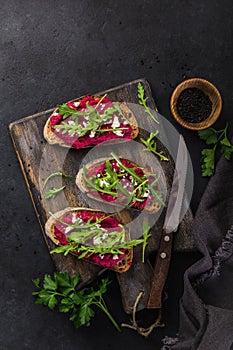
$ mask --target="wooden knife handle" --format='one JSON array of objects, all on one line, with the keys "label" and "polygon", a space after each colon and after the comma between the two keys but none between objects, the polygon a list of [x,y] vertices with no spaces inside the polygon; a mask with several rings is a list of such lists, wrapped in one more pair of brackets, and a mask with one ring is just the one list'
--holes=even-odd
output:
[{"label": "wooden knife handle", "polygon": [[161,239],[158,251],[154,268],[153,273],[151,284],[150,293],[147,305],[147,308],[161,308],[162,304],[162,294],[163,290],[167,277],[170,265],[172,249],[173,233],[166,233],[163,229]]}]

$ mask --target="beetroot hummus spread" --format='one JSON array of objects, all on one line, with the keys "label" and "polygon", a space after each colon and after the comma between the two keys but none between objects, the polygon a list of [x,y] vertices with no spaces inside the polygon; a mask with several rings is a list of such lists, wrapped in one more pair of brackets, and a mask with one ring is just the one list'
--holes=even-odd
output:
[{"label": "beetroot hummus spread", "polygon": [[[55,223],[54,230],[55,235],[61,245],[68,245],[67,237],[72,231],[72,226],[68,226],[64,224],[71,224],[79,220],[80,222],[80,229],[82,226],[82,222],[86,223],[92,217],[91,223],[96,221],[97,218],[102,218],[106,217],[106,219],[102,220],[99,224],[103,229],[103,240],[106,233],[110,235],[112,231],[123,230],[120,226],[120,222],[116,218],[107,216],[101,213],[94,213],[86,211],[82,211],[78,213],[69,213],[63,216],[61,221]],[[101,255],[95,253],[93,254],[86,255],[85,258],[86,259],[102,266],[106,268],[110,268],[117,264],[121,260],[122,260],[127,252],[128,251],[122,248],[122,254],[118,255],[113,255],[110,253],[108,253]],[[87,243],[91,245],[96,245],[96,242],[92,239],[93,240]],[[73,253],[79,255],[78,251]],[[77,231],[77,227],[73,230]]]},{"label": "beetroot hummus spread", "polygon": [[[111,192],[115,192],[116,196],[98,191],[91,190],[92,195],[96,196],[100,196],[104,201],[118,204],[127,205],[135,208],[142,209],[147,205],[151,203],[152,197],[150,192],[146,187],[144,193],[140,196],[138,196],[139,200],[128,203],[128,199],[126,195],[121,191],[116,183],[115,189],[111,187]],[[129,195],[135,190],[139,183],[134,183],[131,175],[121,168],[115,160],[111,158],[110,163],[114,172],[116,173],[121,184],[124,189]],[[87,178],[98,184],[99,188],[104,187],[104,185],[107,185],[104,179],[106,178],[106,162],[101,165],[94,168],[87,173]],[[121,163],[128,168],[134,168],[136,175],[142,178],[146,178],[144,172],[140,167],[137,167],[128,160],[120,158]],[[152,182],[148,177],[148,183]],[[136,195],[139,193],[136,189]]]},{"label": "beetroot hummus spread", "polygon": [[[133,129],[127,117],[126,113],[121,110],[121,114],[119,111],[120,104],[117,110],[116,107],[107,97],[102,98],[100,97],[84,96],[81,101],[77,101],[69,102],[65,104],[70,110],[71,115],[69,116],[65,115],[65,119],[59,108],[59,112],[54,112],[50,119],[51,130],[61,139],[66,143],[74,148],[79,149],[88,146],[96,145],[102,142],[119,138],[132,139],[132,131]],[[81,126],[84,132],[79,131],[75,132],[75,125]],[[94,121],[94,129],[87,128],[89,127],[92,118]],[[92,106],[96,110],[88,116],[88,112]],[[71,116],[76,111],[80,113],[78,114]],[[96,124],[96,120],[100,120],[100,124]]]}]

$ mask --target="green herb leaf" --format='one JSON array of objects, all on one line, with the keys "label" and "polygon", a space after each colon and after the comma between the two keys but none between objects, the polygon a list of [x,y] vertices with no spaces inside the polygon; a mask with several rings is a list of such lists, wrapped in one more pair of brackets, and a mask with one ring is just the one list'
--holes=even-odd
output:
[{"label": "green herb leaf", "polygon": [[46,193],[44,197],[45,199],[49,199],[53,198],[60,192],[64,190],[66,186],[62,186],[61,188],[53,188],[51,189],[47,192]]},{"label": "green herb leaf", "polygon": [[149,234],[150,228],[147,222],[143,221],[143,235],[142,252],[142,261],[144,264],[145,260],[145,250],[148,243],[148,240],[151,236],[150,232]]},{"label": "green herb leaf", "polygon": [[227,146],[223,144],[221,146],[221,153],[223,153],[226,159],[229,160],[231,159],[231,155],[233,151],[233,147],[232,145],[228,146]]},{"label": "green herb leaf", "polygon": [[55,291],[57,288],[57,284],[52,278],[50,275],[46,274],[44,277],[43,288],[47,290],[50,290]]},{"label": "green herb leaf", "polygon": [[[114,128],[110,130],[107,128],[100,128],[107,123],[105,122],[117,115],[129,123],[127,124],[131,126],[131,123],[124,114],[117,102],[113,103],[113,107],[106,108],[102,113],[98,112],[97,108],[98,106],[106,95],[104,95],[100,100],[95,107],[90,106],[87,102],[86,105],[87,110],[83,111],[78,111],[75,109],[69,108],[66,104],[59,107],[59,112],[63,117],[65,119],[70,116],[72,117],[72,123],[68,123],[64,121],[60,124],[52,126],[53,128],[60,131],[64,134],[68,133],[71,137],[76,136],[81,137],[85,135],[90,132],[94,132],[100,134],[111,131],[128,129],[127,127],[121,128]],[[86,122],[85,126],[79,123],[79,117],[86,117]]]},{"label": "green herb leaf", "polygon": [[66,313],[73,309],[74,308],[74,304],[72,300],[69,298],[65,298],[61,299],[61,301],[59,307],[59,311],[65,313]]},{"label": "green herb leaf", "polygon": [[151,110],[147,105],[147,99],[149,98],[145,98],[145,93],[143,85],[139,82],[137,86],[138,94],[139,104],[143,106],[145,110],[145,111],[152,119],[153,120],[158,124],[159,124],[159,122],[155,117]]},{"label": "green herb leaf", "polygon": [[65,119],[70,116],[74,113],[75,113],[76,110],[71,108],[66,105],[68,104],[63,104],[59,106],[58,109],[59,109],[59,113],[63,118],[64,119]]},{"label": "green herb leaf", "polygon": [[33,279],[32,281],[37,288],[39,288],[40,280],[40,278],[35,278],[37,279]]},{"label": "green herb leaf", "polygon": [[39,284],[40,282],[39,278],[32,280],[38,291],[31,293],[37,296],[35,300],[35,304],[46,305],[52,310],[58,305],[58,311],[65,313],[70,313],[70,320],[73,321],[76,328],[83,326],[89,326],[95,312],[91,307],[97,307],[104,312],[117,330],[122,331],[110,313],[104,301],[103,296],[107,289],[107,284],[110,282],[106,279],[102,280],[98,290],[94,290],[91,286],[80,290],[75,289],[80,280],[79,274],[72,278],[69,277],[67,273],[55,272],[53,277],[47,274],[44,277],[42,288]]},{"label": "green herb leaf", "polygon": [[154,137],[158,134],[158,130],[156,133],[150,133],[150,135],[147,139],[141,138],[140,139],[141,142],[146,146],[146,150],[148,150],[152,152],[159,157],[161,161],[166,161],[170,160],[165,156],[164,157],[163,151],[158,152],[157,149],[157,145],[155,139],[154,141]]},{"label": "green herb leaf", "polygon": [[214,147],[211,149],[203,149],[202,152],[201,166],[202,168],[202,176],[211,176],[214,174],[215,166],[215,154],[216,150],[220,145],[220,150],[227,160],[231,160],[231,155],[233,151],[233,146],[230,142],[227,136],[227,134],[228,122],[223,130],[217,130],[213,128],[211,128],[205,129],[198,132],[199,137],[204,140],[207,145],[214,144]]},{"label": "green herb leaf", "polygon": [[214,174],[215,162],[215,148],[211,149],[203,149],[202,152],[202,176],[211,176]]},{"label": "green herb leaf", "polygon": [[218,140],[217,134],[215,129],[213,128],[210,128],[206,129],[200,130],[199,129],[198,134],[201,139],[206,141],[206,144],[216,144]]},{"label": "green herb leaf", "polygon": [[45,180],[43,185],[43,189],[44,188],[50,179],[57,176],[60,176],[64,178],[70,179],[74,179],[74,177],[73,176],[67,175],[61,172],[57,172],[50,174]]}]

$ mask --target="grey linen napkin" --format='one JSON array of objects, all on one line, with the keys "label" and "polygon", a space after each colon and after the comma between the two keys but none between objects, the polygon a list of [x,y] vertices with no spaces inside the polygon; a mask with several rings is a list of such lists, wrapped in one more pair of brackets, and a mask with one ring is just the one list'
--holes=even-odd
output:
[{"label": "grey linen napkin", "polygon": [[184,277],[184,292],[180,301],[179,324],[179,332],[177,338],[164,337],[163,341],[164,345],[161,350],[228,350],[233,349],[233,160],[228,161],[222,156],[217,165],[215,175],[211,178],[205,191],[197,211],[194,221],[194,235],[197,242],[198,250],[202,253],[203,257],[186,270]]}]

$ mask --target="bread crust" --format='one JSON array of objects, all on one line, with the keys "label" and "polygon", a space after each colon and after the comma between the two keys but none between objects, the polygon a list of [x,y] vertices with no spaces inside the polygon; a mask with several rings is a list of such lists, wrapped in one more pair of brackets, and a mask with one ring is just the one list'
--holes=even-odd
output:
[{"label": "bread crust", "polygon": [[[95,196],[90,192],[89,188],[85,183],[84,179],[83,178],[83,168],[81,168],[77,174],[76,177],[76,181],[75,179],[76,184],[82,192],[86,194],[88,197],[100,202],[104,202],[103,201],[100,196]],[[161,208],[161,204],[160,203],[156,201],[151,201],[153,202],[148,205],[146,205],[143,209],[152,214],[154,214],[158,212]],[[97,167],[107,160],[110,160],[114,158],[110,157],[103,157],[105,158],[100,158],[96,161],[89,162],[85,167],[86,167],[87,171],[89,171]],[[149,175],[150,173],[149,169],[143,168],[143,171],[145,175]],[[139,165],[134,162],[130,160],[126,159],[130,162],[135,166],[139,167]],[[114,206],[118,206],[116,203],[109,202],[107,203]],[[118,157],[121,158],[125,158],[123,157]]]},{"label": "bread crust", "polygon": [[[86,211],[96,213],[100,213],[105,214],[104,212],[97,210],[88,208],[78,207],[69,207],[57,212],[51,216],[50,216],[45,225],[45,232],[48,237],[57,245],[59,245],[59,240],[56,238],[54,230],[56,219],[62,218],[65,214],[70,213],[78,213],[82,211]],[[132,248],[127,250],[127,253],[123,259],[117,262],[117,264],[111,268],[113,270],[120,273],[127,271],[130,267],[132,263],[133,255],[133,250]],[[126,236],[128,240],[130,239],[130,235],[129,231],[126,231]],[[88,262],[92,262],[91,261],[87,259]]]},{"label": "bread crust", "polygon": [[[57,144],[63,147],[73,148],[72,147],[72,146],[66,143],[53,132],[51,126],[50,119],[53,115],[54,113],[58,113],[59,109],[57,107],[52,114],[48,119],[45,124],[43,131],[43,133],[44,137],[49,144]],[[131,124],[132,130],[133,128],[131,135],[132,139],[134,139],[138,136],[139,130],[138,125],[136,119],[131,110],[130,110],[125,102],[118,102],[120,106],[121,109],[126,113],[128,117],[127,117]],[[80,102],[83,98],[84,96],[77,99],[68,102]],[[90,145],[81,148],[87,148],[92,147],[94,146],[90,144]],[[95,96],[91,96],[95,98],[100,98],[100,96]]]}]

